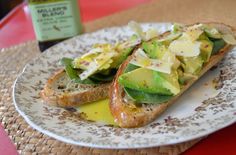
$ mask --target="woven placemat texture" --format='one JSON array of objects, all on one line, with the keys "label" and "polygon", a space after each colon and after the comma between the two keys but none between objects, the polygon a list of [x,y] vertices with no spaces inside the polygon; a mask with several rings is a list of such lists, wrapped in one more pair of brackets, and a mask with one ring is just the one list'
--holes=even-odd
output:
[{"label": "woven placemat texture", "polygon": [[37,45],[38,44],[34,41],[33,41],[6,49],[2,49],[0,52],[0,62],[1,66],[0,75],[0,120],[5,129],[12,141],[15,145],[20,154],[60,154],[65,155],[70,154],[97,154],[95,155],[105,154],[109,155],[116,154],[122,155],[131,154],[149,154],[161,154],[166,155],[179,154],[192,146],[201,139],[194,140],[176,145],[143,149],[118,150],[104,149],[99,149],[89,148],[77,146],[72,145],[61,142],[47,136],[37,131],[30,127],[18,113],[15,108],[13,104],[12,97],[12,89],[14,81],[25,65],[28,62],[32,59],[40,55]]},{"label": "woven placemat texture", "polygon": [[[172,154],[179,154],[198,142],[200,139],[176,145],[143,149],[121,150],[109,150],[89,148],[70,145],[56,140],[45,135],[37,131],[30,127],[16,111],[12,102],[12,85],[17,76],[22,70],[25,64],[40,54],[36,42],[34,41],[6,49],[2,49],[0,52],[0,120],[6,131],[16,146],[20,154],[78,154],[97,154],[95,155],[105,154],[109,155],[116,154],[122,155],[123,154],[163,154],[167,155]],[[133,20],[144,22],[163,22],[167,21],[188,23],[216,21],[222,22],[234,26],[236,25],[236,8],[235,10],[236,0],[213,0],[209,1],[201,0],[195,1],[197,0],[154,0],[150,3],[144,4],[129,10],[93,21],[85,24],[85,31],[89,32],[106,27],[122,25],[126,25],[128,21]]]}]

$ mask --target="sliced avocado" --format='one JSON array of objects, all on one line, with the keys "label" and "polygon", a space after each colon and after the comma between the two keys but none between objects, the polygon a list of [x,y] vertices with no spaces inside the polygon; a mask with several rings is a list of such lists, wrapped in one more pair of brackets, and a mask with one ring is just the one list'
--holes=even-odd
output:
[{"label": "sliced avocado", "polygon": [[200,55],[204,62],[208,62],[210,58],[213,48],[213,43],[209,40],[200,40],[201,44],[200,49],[201,50],[201,54]]},{"label": "sliced avocado", "polygon": [[[111,68],[118,68],[123,62],[132,52],[135,47],[136,46],[131,44],[133,43],[134,41],[135,43],[138,38],[138,36],[136,35],[132,35],[127,41],[120,44],[119,43],[117,47],[116,45],[116,50],[118,54],[112,58],[113,60],[112,65],[111,63]],[[126,47],[128,43],[129,46],[125,48],[124,47],[125,45]]]},{"label": "sliced avocado", "polygon": [[119,51],[117,55],[112,58],[113,60],[112,65],[111,63],[111,68],[118,68],[123,61],[130,55],[133,50],[133,47],[128,47],[130,48],[126,48]]},{"label": "sliced avocado", "polygon": [[197,78],[197,76],[189,73],[185,73],[181,70],[183,69],[178,68],[180,69],[177,70],[179,79],[178,80],[181,85],[185,85],[187,83],[191,80],[195,78]]},{"label": "sliced avocado", "polygon": [[197,57],[178,57],[181,62],[181,66],[182,66],[185,73],[190,73],[196,75],[201,71],[203,63],[204,63],[203,59],[199,56],[195,56]]},{"label": "sliced avocado", "polygon": [[128,88],[125,87],[124,89],[126,93],[130,98],[136,102],[136,104],[140,104],[144,103],[151,104],[160,104],[164,103],[169,100],[174,96],[170,95],[164,95],[148,93],[132,89]]},{"label": "sliced avocado", "polygon": [[198,40],[209,40],[209,39],[206,34],[207,33],[203,33],[199,36]]},{"label": "sliced avocado", "polygon": [[167,95],[171,95],[172,94],[170,91],[163,87],[163,84],[156,81],[155,82],[154,73],[155,71],[149,69],[143,68],[139,68],[129,72],[125,73],[120,76],[118,80],[119,80],[119,83],[125,87],[141,91],[149,93],[155,93]]},{"label": "sliced avocado", "polygon": [[162,87],[167,89],[168,90],[173,94],[175,95],[179,93],[180,91],[180,86],[178,80],[178,76],[177,71],[172,71],[171,74],[168,74],[160,72],[155,71],[154,74],[154,81],[157,83],[161,84]]},{"label": "sliced avocado", "polygon": [[160,59],[164,54],[165,50],[165,46],[161,43],[160,43],[155,40],[154,40],[150,42],[144,42],[142,43],[142,47],[149,57],[155,59],[159,58]]},{"label": "sliced avocado", "polygon": [[205,33],[201,34],[198,40],[199,41],[201,42],[201,44],[200,48],[201,52],[200,54],[201,58],[205,61],[203,62],[208,62],[212,53],[214,43],[213,45],[213,43],[208,37],[206,33],[204,32]]},{"label": "sliced avocado", "polygon": [[207,36],[211,38],[220,39],[222,36],[218,31],[217,29],[211,27],[207,27],[207,25],[204,30]]},{"label": "sliced avocado", "polygon": [[182,67],[179,67],[177,70],[178,76],[178,80],[181,85],[182,85],[186,82],[181,79],[182,76],[183,78],[183,73],[184,73],[182,69]]}]

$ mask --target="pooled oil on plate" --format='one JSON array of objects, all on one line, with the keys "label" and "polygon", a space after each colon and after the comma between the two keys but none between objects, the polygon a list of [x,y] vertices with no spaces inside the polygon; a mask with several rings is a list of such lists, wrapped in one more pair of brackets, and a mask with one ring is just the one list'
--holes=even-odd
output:
[{"label": "pooled oil on plate", "polygon": [[[101,148],[138,148],[158,146],[174,144],[190,140],[207,135],[220,129],[232,124],[236,121],[236,55],[236,48],[233,49],[215,69],[209,71],[188,90],[171,106],[158,118],[153,122],[143,127],[131,129],[126,129],[115,126],[112,117],[109,113],[108,101],[100,101],[96,103],[98,105],[86,105],[74,110],[68,110],[61,108],[50,106],[42,101],[39,94],[48,78],[61,67],[58,62],[63,57],[76,57],[88,51],[94,43],[103,43],[108,42],[113,43],[125,39],[133,33],[125,26],[123,27],[116,27],[103,29],[93,33],[84,34],[61,43],[49,49],[39,57],[34,60],[26,66],[15,82],[13,95],[14,99],[14,103],[18,111],[32,127],[43,133],[62,141],[73,144],[78,145]],[[169,29],[172,24],[166,23],[149,23],[141,25],[146,29],[150,26],[157,28],[161,33]],[[88,120],[83,120],[85,112]],[[98,108],[99,110],[91,111],[91,109]]]},{"label": "pooled oil on plate", "polygon": [[94,122],[99,124],[99,123],[104,125],[111,126],[117,126],[111,113],[109,109],[109,100],[107,99],[103,99],[105,100],[102,100],[85,104],[75,109],[79,110],[77,111],[84,114],[85,116],[84,120],[86,120]]}]

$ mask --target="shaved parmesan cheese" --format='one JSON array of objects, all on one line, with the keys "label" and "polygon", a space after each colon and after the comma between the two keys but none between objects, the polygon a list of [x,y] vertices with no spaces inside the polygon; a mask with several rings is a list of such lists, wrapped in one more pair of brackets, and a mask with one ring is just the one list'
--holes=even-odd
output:
[{"label": "shaved parmesan cheese", "polygon": [[91,49],[91,50],[80,57],[80,59],[84,59],[86,57],[96,54],[103,52],[103,48],[98,47],[96,48]]},{"label": "shaved parmesan cheese", "polygon": [[156,29],[152,28],[148,29],[145,33],[144,39],[145,41],[149,40],[158,36],[158,33]]},{"label": "shaved parmesan cheese", "polygon": [[217,29],[206,25],[204,27],[205,34],[206,33],[209,37],[218,39],[222,38],[222,36]]},{"label": "shaved parmesan cheese", "polygon": [[146,38],[144,37],[145,35],[141,27],[138,23],[134,21],[130,21],[128,24],[128,25],[132,31],[133,30],[141,39],[142,39]]},{"label": "shaved parmesan cheese", "polygon": [[230,34],[224,34],[223,36],[222,34],[222,39],[227,43],[231,45],[236,45],[236,40],[234,36]]},{"label": "shaved parmesan cheese", "polygon": [[102,53],[106,53],[110,51],[112,51],[112,45],[108,44],[98,44],[97,43],[96,48],[91,49],[88,53],[86,53],[80,57],[74,59],[72,63],[74,68],[78,68],[80,69],[87,70],[89,66],[90,63],[96,59],[96,57],[97,57]]},{"label": "shaved parmesan cheese", "polygon": [[141,43],[141,39],[140,38],[136,38],[136,39],[129,40],[124,42],[120,44],[119,43],[119,48],[123,49],[136,46],[137,45]]},{"label": "shaved parmesan cheese", "polygon": [[159,42],[170,41],[177,39],[180,35],[181,36],[182,33],[180,32],[176,32],[178,33],[172,33],[167,36],[163,38],[158,40]]},{"label": "shaved parmesan cheese", "polygon": [[196,29],[198,30],[188,31],[184,32],[187,34],[191,41],[196,41],[200,36],[203,32],[202,30]]},{"label": "shaved parmesan cheese", "polygon": [[198,25],[194,25],[190,27],[187,27],[185,31],[181,37],[181,39],[189,40],[194,41],[196,41],[199,37],[204,31],[202,30],[203,28],[202,29],[203,25],[201,24],[196,24]]},{"label": "shaved parmesan cheese", "polygon": [[148,58],[148,57],[145,52],[141,49],[140,48],[136,51],[138,52],[134,54],[137,55],[139,55],[143,57]]},{"label": "shaved parmesan cheese", "polygon": [[146,41],[158,36],[158,33],[156,29],[152,28],[151,28],[145,32],[143,31],[141,26],[136,22],[134,21],[132,21],[128,23],[128,26],[139,36],[142,40]]},{"label": "shaved parmesan cheese", "polygon": [[105,53],[102,53],[94,59],[94,61],[89,62],[87,69],[88,70],[83,71],[79,76],[81,80],[83,80],[87,78],[91,75],[95,73],[98,69],[99,71],[99,68],[103,66],[104,67],[103,65],[109,62],[111,63],[112,61],[109,60],[115,55],[117,54],[113,51]]},{"label": "shaved parmesan cheese", "polygon": [[142,49],[138,49],[135,53],[133,58],[130,62],[130,63],[135,65],[138,66],[149,69],[165,73],[170,74],[171,72],[171,67],[173,63],[168,63],[164,61],[155,59],[152,59],[148,58],[148,57]]},{"label": "shaved parmesan cheese", "polygon": [[161,60],[165,61],[165,62],[173,64],[172,67],[172,68],[177,69],[180,65],[180,61],[176,58],[175,54],[171,52],[168,50],[167,50],[162,57]]},{"label": "shaved parmesan cheese", "polygon": [[187,30],[191,30],[202,29],[203,28],[203,24],[199,23],[200,24],[195,24],[192,26],[187,27]]},{"label": "shaved parmesan cheese", "polygon": [[189,57],[198,56],[200,54],[200,50],[201,42],[195,41],[196,42],[192,42],[191,40],[176,40],[172,42],[171,43],[169,47],[169,50],[179,56]]},{"label": "shaved parmesan cheese", "polygon": [[104,70],[108,69],[111,65],[111,63],[114,61],[111,59],[109,59],[106,63],[99,67],[98,70]]}]

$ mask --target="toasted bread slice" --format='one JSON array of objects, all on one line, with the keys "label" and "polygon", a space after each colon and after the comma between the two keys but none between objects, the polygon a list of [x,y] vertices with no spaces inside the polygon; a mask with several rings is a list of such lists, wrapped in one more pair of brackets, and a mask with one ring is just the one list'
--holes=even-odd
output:
[{"label": "toasted bread slice", "polygon": [[[180,93],[172,98],[172,99],[165,103],[159,104],[142,104],[142,106],[136,106],[133,101],[127,100],[125,97],[125,93],[123,88],[118,82],[118,77],[122,74],[124,70],[127,66],[129,62],[132,58],[135,52],[135,50],[132,55],[121,65],[112,84],[112,88],[114,88],[110,90],[110,108],[111,112],[115,119],[115,122],[121,127],[130,128],[143,126],[153,121],[154,120],[162,113],[172,104],[182,95],[197,79],[194,79],[190,81],[182,88]],[[205,73],[212,67],[218,63],[224,56],[233,46],[229,45],[225,45],[225,47],[219,51],[216,55],[211,56],[210,61],[204,65],[200,73],[199,78]],[[211,23],[209,23],[215,27],[216,27],[222,31],[226,31],[229,32],[231,28],[230,27],[223,24]],[[162,35],[166,35],[170,32],[167,32]]]},{"label": "toasted bread slice", "polygon": [[82,104],[99,100],[104,99],[108,97],[109,88],[111,84],[112,83],[98,84],[100,85],[82,84],[74,83],[74,82],[70,80],[63,68],[62,70],[57,71],[53,76],[50,77],[45,85],[43,90],[41,92],[41,96],[48,104],[61,107],[74,107]]}]

